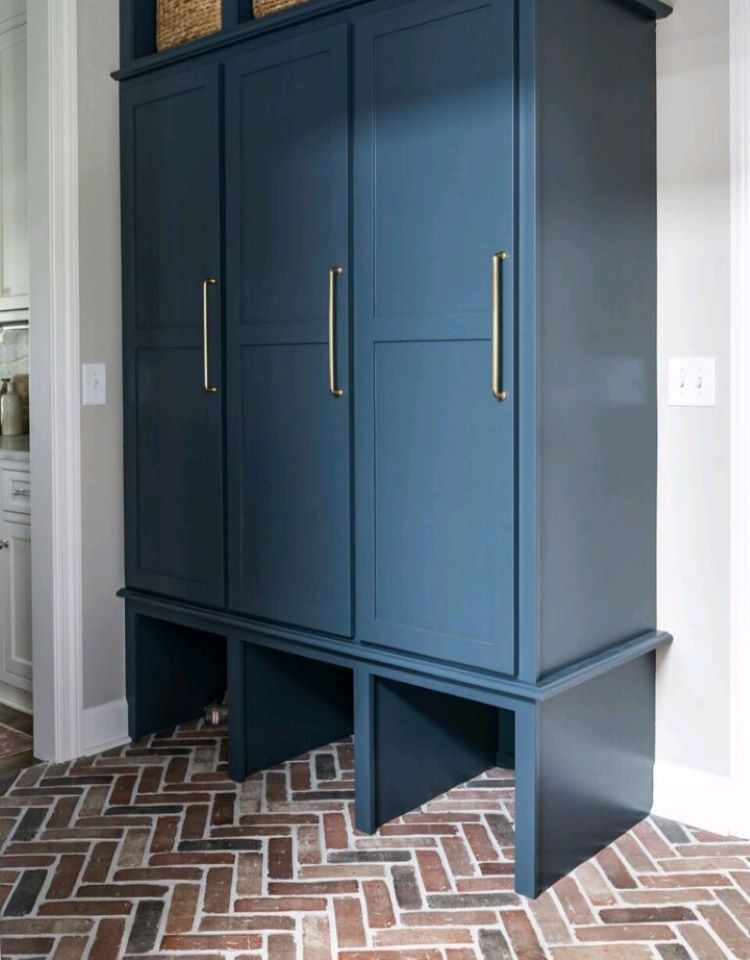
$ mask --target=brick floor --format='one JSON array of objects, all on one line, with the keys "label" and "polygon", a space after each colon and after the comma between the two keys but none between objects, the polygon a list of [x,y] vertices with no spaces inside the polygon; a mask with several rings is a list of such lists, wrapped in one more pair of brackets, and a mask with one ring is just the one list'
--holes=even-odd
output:
[{"label": "brick floor", "polygon": [[750,960],[750,845],[658,820],[648,820],[532,904],[513,894],[513,774],[496,769],[383,828],[374,839],[359,834],[352,828],[352,743],[339,743],[260,775],[239,787],[226,779],[224,733],[195,723],[137,744],[69,764],[39,765],[22,771],[0,799],[0,948],[3,957],[103,960],[182,957],[204,960],[634,960]]}]

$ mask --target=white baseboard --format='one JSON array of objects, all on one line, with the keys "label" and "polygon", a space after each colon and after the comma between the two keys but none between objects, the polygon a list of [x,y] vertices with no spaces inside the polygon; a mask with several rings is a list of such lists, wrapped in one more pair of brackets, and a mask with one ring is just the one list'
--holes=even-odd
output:
[{"label": "white baseboard", "polygon": [[126,698],[83,710],[82,721],[82,748],[85,755],[95,754],[128,743],[130,739],[127,732],[128,728],[128,710]]},{"label": "white baseboard", "polygon": [[0,704],[10,707],[23,713],[33,715],[33,701],[31,693],[12,686],[0,681]]},{"label": "white baseboard", "polygon": [[733,825],[732,794],[730,778],[663,761],[656,761],[654,769],[654,815],[719,834],[728,835],[737,832],[737,824]]}]

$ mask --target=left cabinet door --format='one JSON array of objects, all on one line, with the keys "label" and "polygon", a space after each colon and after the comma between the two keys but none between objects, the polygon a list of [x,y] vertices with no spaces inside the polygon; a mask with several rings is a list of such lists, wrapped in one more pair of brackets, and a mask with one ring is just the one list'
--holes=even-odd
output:
[{"label": "left cabinet door", "polygon": [[126,525],[126,576],[128,586],[202,604],[224,605],[224,550],[222,374],[221,165],[219,78],[217,66],[202,66],[124,87],[122,95],[123,282],[125,345]]}]

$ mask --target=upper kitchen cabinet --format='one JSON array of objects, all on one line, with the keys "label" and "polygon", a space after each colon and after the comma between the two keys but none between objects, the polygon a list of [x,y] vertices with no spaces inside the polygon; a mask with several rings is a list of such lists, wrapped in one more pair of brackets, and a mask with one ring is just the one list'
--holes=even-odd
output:
[{"label": "upper kitchen cabinet", "polygon": [[28,228],[27,215],[27,119],[26,26],[25,3],[18,0],[0,3],[0,298],[0,311],[28,312],[29,302]]}]

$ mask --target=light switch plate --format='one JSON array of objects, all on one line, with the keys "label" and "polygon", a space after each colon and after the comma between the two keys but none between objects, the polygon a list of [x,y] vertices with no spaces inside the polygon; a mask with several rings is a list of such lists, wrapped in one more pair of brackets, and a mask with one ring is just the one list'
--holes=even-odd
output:
[{"label": "light switch plate", "polygon": [[89,406],[106,405],[106,365],[102,363],[91,364],[87,363],[82,365],[83,394],[83,406]]},{"label": "light switch plate", "polygon": [[716,360],[711,357],[691,357],[689,358],[670,358],[669,363],[669,405],[674,406],[711,407],[716,406]]}]

